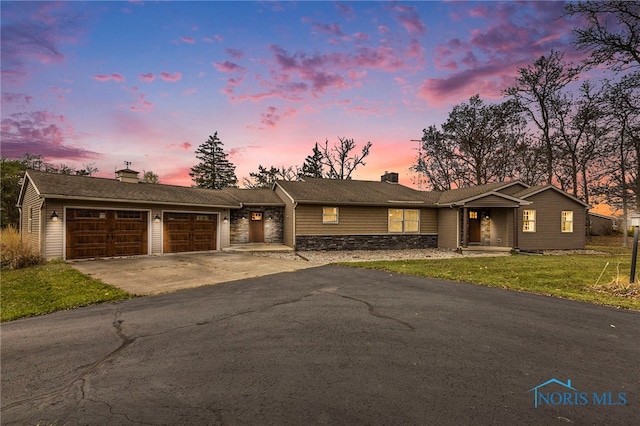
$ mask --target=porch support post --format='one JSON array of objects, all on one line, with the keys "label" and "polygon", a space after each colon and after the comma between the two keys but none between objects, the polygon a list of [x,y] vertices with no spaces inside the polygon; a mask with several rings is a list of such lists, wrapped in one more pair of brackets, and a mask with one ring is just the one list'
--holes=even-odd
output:
[{"label": "porch support post", "polygon": [[513,246],[514,250],[519,248],[518,235],[518,208],[514,206],[513,213]]},{"label": "porch support post", "polygon": [[463,236],[462,247],[467,249],[468,245],[468,215],[469,215],[467,206],[466,208],[465,206],[463,209]]}]

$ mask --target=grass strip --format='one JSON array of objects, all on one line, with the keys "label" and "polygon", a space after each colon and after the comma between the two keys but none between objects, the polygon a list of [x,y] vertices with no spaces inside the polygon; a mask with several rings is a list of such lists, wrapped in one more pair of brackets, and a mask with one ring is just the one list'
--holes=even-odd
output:
[{"label": "grass strip", "polygon": [[[630,249],[621,254],[619,250],[612,250],[606,254],[542,255],[515,255],[504,257],[463,257],[448,259],[436,259],[389,261],[345,262],[340,265],[365,268],[418,276],[437,278],[541,294],[621,308],[640,310],[640,291],[638,284],[629,285]],[[598,285],[595,284],[604,269]]]},{"label": "grass strip", "polygon": [[14,270],[2,270],[2,277],[0,305],[1,310],[0,321],[10,321],[20,318],[44,314],[98,303],[118,301],[135,297],[124,291],[82,274],[64,262],[51,262],[44,265]]}]

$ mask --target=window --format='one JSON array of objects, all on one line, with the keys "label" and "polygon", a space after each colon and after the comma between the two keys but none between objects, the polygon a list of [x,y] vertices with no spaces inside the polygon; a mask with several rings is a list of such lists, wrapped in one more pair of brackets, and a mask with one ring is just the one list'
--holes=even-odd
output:
[{"label": "window", "polygon": [[188,221],[189,219],[189,214],[185,213],[168,213],[167,215],[167,219],[171,221],[176,221],[181,220]]},{"label": "window", "polygon": [[99,218],[104,219],[106,216],[106,212],[98,210],[90,210],[86,209],[88,210],[75,210],[75,218],[80,219],[86,219]]},{"label": "window", "polygon": [[420,210],[398,209],[389,209],[388,226],[388,233],[418,233],[420,228],[419,224]]},{"label": "window", "polygon": [[32,233],[33,231],[33,207],[31,206],[29,206],[28,211],[28,233]]},{"label": "window", "polygon": [[404,210],[404,233],[419,233],[419,210]]},{"label": "window", "polygon": [[562,211],[561,216],[561,232],[565,233],[569,233],[573,232],[573,211]]},{"label": "window", "polygon": [[523,232],[535,232],[536,230],[536,211],[534,210],[524,210],[523,213]]},{"label": "window", "polygon": [[338,208],[336,207],[323,207],[323,223],[338,223]]},{"label": "window", "polygon": [[469,219],[478,219],[478,212],[476,211],[469,211]]},{"label": "window", "polygon": [[119,219],[141,219],[142,216],[140,211],[116,211],[116,218]]}]

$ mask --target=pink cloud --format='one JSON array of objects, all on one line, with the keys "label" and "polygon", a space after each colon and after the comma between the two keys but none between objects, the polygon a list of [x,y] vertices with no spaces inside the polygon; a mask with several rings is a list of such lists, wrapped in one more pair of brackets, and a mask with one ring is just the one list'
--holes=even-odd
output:
[{"label": "pink cloud", "polygon": [[171,144],[166,148],[173,149],[177,148],[180,149],[185,150],[187,151],[191,149],[192,145],[190,142],[186,141],[185,142],[178,144]]},{"label": "pink cloud", "polygon": [[222,43],[224,39],[223,38],[221,35],[217,35],[217,34],[212,37],[206,37],[202,40],[208,43],[215,43],[216,41]]},{"label": "pink cloud", "polygon": [[335,6],[338,11],[345,19],[350,20],[354,19],[355,17],[355,13],[354,9],[350,6],[344,4],[338,3]]},{"label": "pink cloud", "polygon": [[182,42],[189,44],[195,44],[195,39],[193,37],[183,36],[181,39]]},{"label": "pink cloud", "polygon": [[126,80],[125,79],[121,74],[117,73],[112,73],[114,74],[106,75],[94,75],[93,79],[100,82],[116,81],[118,83],[124,82]]},{"label": "pink cloud", "polygon": [[310,23],[313,30],[319,33],[327,34],[335,36],[340,37],[344,36],[340,25],[336,23],[328,24],[323,23],[315,21],[307,17],[303,17],[302,20],[303,22]]},{"label": "pink cloud", "polygon": [[244,53],[242,50],[233,48],[229,48],[225,50],[231,57],[232,58],[237,60],[242,58],[244,57]]},{"label": "pink cloud", "polygon": [[46,159],[81,160],[101,158],[99,153],[67,144],[67,140],[74,136],[74,129],[70,126],[65,124],[65,117],[61,115],[55,115],[45,111],[31,111],[12,114],[1,121],[2,141],[2,154],[8,158],[21,158],[25,153],[42,155]]},{"label": "pink cloud", "polygon": [[409,34],[422,35],[426,34],[426,28],[424,24],[420,18],[416,7],[403,5],[395,5],[393,9],[397,14],[397,18],[400,23],[405,29]]},{"label": "pink cloud", "polygon": [[144,82],[150,83],[154,81],[155,79],[155,77],[153,73],[148,73],[146,74],[139,74],[139,79]]},{"label": "pink cloud", "polygon": [[226,73],[237,72],[241,72],[245,70],[244,68],[236,64],[229,61],[225,61],[221,63],[213,63],[212,65],[217,69],[222,72],[228,72]]},{"label": "pink cloud", "polygon": [[500,98],[502,95],[501,91],[513,82],[513,77],[516,73],[519,66],[523,66],[526,63],[503,63],[495,62],[476,68],[462,71],[443,78],[428,78],[423,81],[419,91],[418,96],[436,104],[439,104],[449,99],[461,99],[469,96],[470,93],[480,93],[482,97]]},{"label": "pink cloud", "polygon": [[269,106],[266,112],[261,114],[262,119],[261,120],[262,124],[272,128],[276,126],[279,121],[284,118],[288,118],[292,117],[296,115],[298,111],[295,108],[287,107],[283,113],[279,114],[277,107]]},{"label": "pink cloud", "polygon": [[381,112],[380,108],[375,107],[353,106],[351,107],[345,108],[345,111],[348,112],[355,113],[368,116],[381,116]]},{"label": "pink cloud", "polygon": [[580,60],[584,53],[579,53],[572,47],[570,35],[571,23],[563,17],[563,4],[554,2],[541,4],[537,2],[529,3],[530,7],[524,8],[517,4],[508,2],[486,2],[478,5],[464,14],[483,19],[490,20],[488,25],[471,30],[466,38],[449,39],[435,48],[434,63],[438,69],[454,71],[452,74],[439,78],[424,79],[418,96],[433,102],[442,102],[448,98],[457,101],[474,93],[490,97],[498,97],[501,90],[511,84],[518,71],[518,67],[527,65],[534,59],[548,52],[552,48],[566,52],[567,60]]},{"label": "pink cloud", "polygon": [[87,18],[78,12],[72,12],[64,3],[42,2],[2,2],[2,72],[3,82],[22,83],[31,72],[28,64],[34,60],[44,64],[60,64],[66,59],[61,45],[77,42],[82,30],[82,21]]},{"label": "pink cloud", "polygon": [[145,95],[141,93],[136,100],[133,106],[130,107],[130,110],[134,112],[148,112],[153,111],[154,107],[154,105],[150,102],[145,99]]},{"label": "pink cloud", "polygon": [[2,103],[12,104],[29,105],[33,99],[33,97],[27,94],[23,93],[13,93],[3,92],[1,96],[2,96]]},{"label": "pink cloud", "polygon": [[352,36],[353,38],[360,41],[364,41],[369,39],[369,35],[365,33],[359,32],[352,34]]},{"label": "pink cloud", "polygon": [[167,72],[161,72],[159,75],[162,80],[169,82],[176,82],[178,81],[182,78],[182,74],[180,72],[176,72],[173,74],[171,74]]}]

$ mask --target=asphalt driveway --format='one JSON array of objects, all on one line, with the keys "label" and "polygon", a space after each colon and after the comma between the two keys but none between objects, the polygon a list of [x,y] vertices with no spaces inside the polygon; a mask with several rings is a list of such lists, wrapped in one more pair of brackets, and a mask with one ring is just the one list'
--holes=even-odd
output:
[{"label": "asphalt driveway", "polygon": [[73,267],[86,274],[136,295],[152,295],[190,288],[244,279],[320,266],[320,263],[308,262],[302,259],[296,260],[256,256],[247,253],[227,252],[203,252],[199,253],[175,254],[159,256],[144,256],[75,261],[70,263]]},{"label": "asphalt driveway", "polygon": [[492,288],[330,265],[79,309],[2,324],[2,424],[117,425],[136,424],[159,425],[188,424],[272,425],[325,424],[372,425],[407,424],[472,425],[635,424],[640,416],[640,313]]}]

